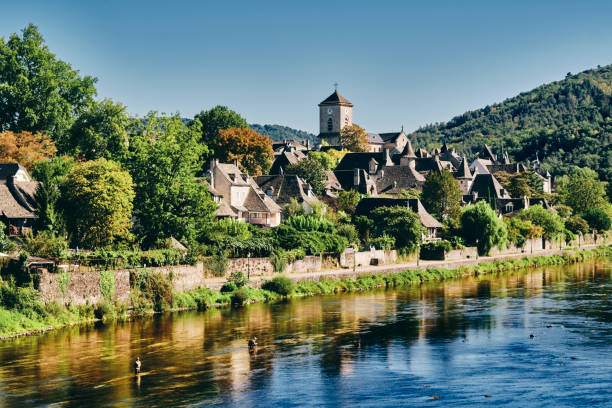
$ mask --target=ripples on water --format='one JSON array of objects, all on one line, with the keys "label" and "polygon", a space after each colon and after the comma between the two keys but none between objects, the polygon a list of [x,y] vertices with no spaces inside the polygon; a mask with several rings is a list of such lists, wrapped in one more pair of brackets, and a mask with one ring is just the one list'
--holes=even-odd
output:
[{"label": "ripples on water", "polygon": [[[612,370],[611,265],[585,264],[506,274],[367,293],[298,299],[283,303],[252,305],[240,310],[217,310],[171,314],[99,327],[73,327],[37,336],[0,342],[0,406],[44,406],[55,403],[59,406],[199,406],[368,407],[422,405],[467,406],[486,404],[501,406],[611,406]],[[132,363],[139,355],[143,362],[143,372],[138,378],[131,375]],[[260,345],[256,353],[248,354],[247,338],[257,334]]]}]

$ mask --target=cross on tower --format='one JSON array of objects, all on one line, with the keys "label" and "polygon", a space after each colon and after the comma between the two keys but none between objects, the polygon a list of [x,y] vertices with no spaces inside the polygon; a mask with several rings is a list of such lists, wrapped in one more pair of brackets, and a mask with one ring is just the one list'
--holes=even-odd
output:
[{"label": "cross on tower", "polygon": [[337,91],[338,83],[337,82],[333,82],[335,83],[333,84],[335,89],[335,91]]}]

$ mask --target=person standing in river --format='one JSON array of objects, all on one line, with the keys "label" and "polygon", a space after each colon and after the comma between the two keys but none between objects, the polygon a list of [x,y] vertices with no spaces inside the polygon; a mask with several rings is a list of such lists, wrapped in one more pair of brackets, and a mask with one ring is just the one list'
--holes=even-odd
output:
[{"label": "person standing in river", "polygon": [[141,368],[141,362],[139,357],[138,356],[134,363],[134,373],[137,374],[135,375],[140,374]]},{"label": "person standing in river", "polygon": [[257,345],[257,338],[258,337],[254,336],[248,342],[248,347],[251,351],[255,349]]}]

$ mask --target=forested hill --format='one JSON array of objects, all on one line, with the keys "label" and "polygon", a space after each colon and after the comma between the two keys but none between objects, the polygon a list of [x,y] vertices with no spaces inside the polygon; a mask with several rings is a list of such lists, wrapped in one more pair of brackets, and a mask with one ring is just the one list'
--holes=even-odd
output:
[{"label": "forested hill", "polygon": [[473,156],[485,142],[497,150],[503,147],[517,161],[534,160],[537,154],[549,171],[554,175],[564,174],[572,164],[597,170],[603,180],[612,180],[612,64],[573,75],[569,74],[563,80],[544,85],[499,103],[477,110],[467,112],[445,123],[426,126],[411,134],[411,139],[418,146],[434,147],[445,141],[466,155]]},{"label": "forested hill", "polygon": [[259,133],[267,136],[274,141],[288,139],[300,141],[310,140],[312,145],[316,144],[317,140],[316,136],[308,132],[299,130],[284,126],[278,125],[268,125],[250,124],[249,127]]}]

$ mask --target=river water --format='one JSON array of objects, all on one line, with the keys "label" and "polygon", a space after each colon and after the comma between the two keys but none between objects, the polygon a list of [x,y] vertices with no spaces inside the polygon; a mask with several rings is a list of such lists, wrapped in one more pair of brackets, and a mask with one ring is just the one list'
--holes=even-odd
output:
[{"label": "river water", "polygon": [[[169,406],[322,407],[472,406],[476,405],[552,407],[612,406],[612,266],[607,262],[575,265],[501,274],[364,293],[296,299],[281,303],[252,305],[239,310],[228,309],[166,314],[126,323],[72,327],[40,335],[0,341],[0,406]],[[260,338],[257,352],[250,354],[246,346],[250,335]],[[132,362],[139,356],[144,363],[141,376],[132,375]]]}]

